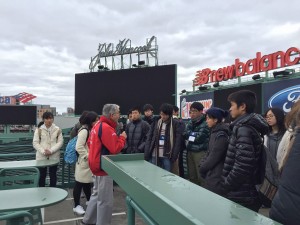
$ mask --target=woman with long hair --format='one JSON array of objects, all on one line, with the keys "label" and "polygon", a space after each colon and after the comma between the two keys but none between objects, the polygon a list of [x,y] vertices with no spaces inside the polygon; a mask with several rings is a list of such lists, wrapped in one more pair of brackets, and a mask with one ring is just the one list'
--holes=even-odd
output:
[{"label": "woman with long hair", "polygon": [[271,203],[276,192],[278,185],[279,179],[278,164],[276,158],[279,145],[285,132],[284,115],[284,111],[279,108],[269,108],[265,114],[265,118],[269,126],[269,130],[268,134],[264,136],[264,144],[267,148],[268,154],[267,154],[265,174],[265,178],[263,182],[259,187],[259,196],[262,204],[266,207],[271,207]]},{"label": "woman with long hair", "polygon": [[84,116],[81,121],[81,128],[79,129],[77,142],[76,143],[76,150],[78,154],[78,158],[75,167],[75,185],[73,191],[74,202],[74,206],[73,211],[79,215],[83,215],[85,212],[83,208],[80,204],[80,195],[83,188],[87,201],[89,201],[91,194],[92,173],[89,167],[88,160],[88,154],[89,150],[88,145],[88,140],[90,131],[99,118],[96,112],[91,111]]},{"label": "woman with long hair", "polygon": [[300,218],[300,156],[300,101],[298,100],[293,106],[291,111],[287,114],[286,119],[286,127],[292,130],[293,137],[289,144],[287,151],[283,159],[282,171],[278,188],[278,190],[273,200],[272,205],[270,212],[270,218],[271,218],[283,224],[295,225],[299,224]]},{"label": "woman with long hair", "polygon": [[271,108],[266,111],[265,116],[267,122],[269,126],[269,133],[265,136],[264,141],[265,146],[270,150],[271,154],[274,158],[276,161],[276,157],[279,144],[286,130],[285,128],[284,119],[284,112],[282,109],[278,108]]}]

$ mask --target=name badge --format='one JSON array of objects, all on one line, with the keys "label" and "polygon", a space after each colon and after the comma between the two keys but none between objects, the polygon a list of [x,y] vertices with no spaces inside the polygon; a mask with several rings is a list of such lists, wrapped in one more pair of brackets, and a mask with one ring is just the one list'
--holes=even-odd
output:
[{"label": "name badge", "polygon": [[190,135],[188,140],[191,142],[194,142],[195,140],[196,133],[194,132],[193,131]]},{"label": "name badge", "polygon": [[159,145],[163,146],[165,141],[165,135],[161,135],[160,134]]},{"label": "name badge", "polygon": [[195,137],[193,136],[189,136],[189,139],[187,139],[191,142],[194,142],[195,141]]}]

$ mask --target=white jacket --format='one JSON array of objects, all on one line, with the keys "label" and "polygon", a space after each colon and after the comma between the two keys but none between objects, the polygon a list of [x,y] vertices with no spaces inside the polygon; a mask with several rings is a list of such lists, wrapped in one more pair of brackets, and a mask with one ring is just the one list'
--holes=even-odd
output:
[{"label": "white jacket", "polygon": [[[41,127],[36,129],[34,133],[33,142],[33,146],[36,151],[36,160],[41,160],[49,158],[50,159],[60,159],[60,149],[63,145],[63,136],[61,131],[59,127],[57,127],[54,123],[48,130],[44,124]],[[52,153],[48,158],[45,154],[45,149],[49,149]],[[39,133],[39,129],[41,130]]]},{"label": "white jacket", "polygon": [[76,145],[76,150],[79,155],[76,163],[75,172],[75,180],[82,183],[89,183],[93,182],[92,177],[92,173],[89,167],[88,160],[88,153],[89,149],[87,143],[88,132],[87,129],[82,129],[82,127],[79,131],[77,140]]}]

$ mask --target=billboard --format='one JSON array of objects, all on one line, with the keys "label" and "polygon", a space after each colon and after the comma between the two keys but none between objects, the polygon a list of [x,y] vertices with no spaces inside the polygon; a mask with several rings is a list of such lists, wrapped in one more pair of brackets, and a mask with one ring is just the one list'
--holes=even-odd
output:
[{"label": "billboard", "polygon": [[225,89],[221,89],[214,91],[214,106],[217,107],[221,108],[225,110],[229,110],[230,106],[230,104],[227,100],[228,96],[232,93],[241,90],[249,90],[255,93],[256,93],[257,99],[257,104],[255,109],[255,113],[262,113],[262,84],[260,83],[256,83],[258,84],[247,85],[235,87],[233,87]]},{"label": "billboard", "polygon": [[204,107],[204,111],[208,109],[213,105],[214,97],[214,93],[212,92],[206,92],[204,93],[192,95],[185,95],[180,97],[180,106],[181,118],[184,119],[188,119],[190,118],[189,113],[191,104],[194,102],[198,102],[202,103]]},{"label": "billboard", "polygon": [[37,110],[36,106],[27,106],[7,105],[0,105],[0,124],[5,125],[36,125],[37,115]]},{"label": "billboard", "polygon": [[12,96],[0,96],[0,105],[15,105],[16,103],[16,98]]},{"label": "billboard", "polygon": [[241,90],[248,90],[252,91],[256,93],[257,99],[257,105],[255,109],[256,114],[257,113],[261,113],[262,107],[262,87],[261,83],[256,83],[258,84],[247,85],[235,87],[229,87],[225,89],[212,90],[207,92],[203,92],[196,94],[184,95],[180,97],[180,101],[181,117],[183,119],[189,119],[189,112],[190,106],[193,102],[198,101],[202,103],[204,107],[204,112],[212,106],[221,108],[225,110],[229,110],[231,104],[227,101],[227,97],[232,93]]},{"label": "billboard", "polygon": [[75,114],[77,115],[81,114],[84,110],[92,110],[102,115],[103,104],[112,103],[120,105],[121,114],[127,114],[130,108],[136,106],[142,108],[143,105],[147,103],[152,104],[154,108],[154,113],[158,113],[159,108],[162,103],[166,103],[175,104],[176,88],[176,76],[177,70],[176,65],[165,65],[163,66],[147,67],[127,69],[120,70],[104,71],[76,74],[75,77]]},{"label": "billboard", "polygon": [[295,102],[300,99],[300,78],[297,78],[293,79],[285,79],[287,80],[281,79],[282,80],[276,82],[264,83],[263,86],[263,99],[264,97],[263,109],[264,113],[269,108],[274,108],[274,107],[283,109],[284,112],[287,113],[291,110],[291,108],[294,103]]}]

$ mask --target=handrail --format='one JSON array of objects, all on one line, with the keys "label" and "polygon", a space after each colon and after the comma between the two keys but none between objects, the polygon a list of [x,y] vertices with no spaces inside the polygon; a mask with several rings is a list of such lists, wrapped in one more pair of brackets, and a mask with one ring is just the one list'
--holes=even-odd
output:
[{"label": "handrail", "polygon": [[[101,166],[108,174],[126,193],[133,201],[127,198],[129,204],[128,211],[128,224],[133,225],[135,221],[134,218],[134,208],[139,212],[148,224],[162,224],[209,225],[213,224],[236,225],[244,224],[245,225],[261,225],[280,224],[240,205],[213,193],[186,180],[156,166],[144,160],[144,154],[131,154],[123,155],[106,155],[101,157]],[[213,215],[214,212],[218,211],[218,216]],[[213,212],[208,210],[214,208]]]}]

